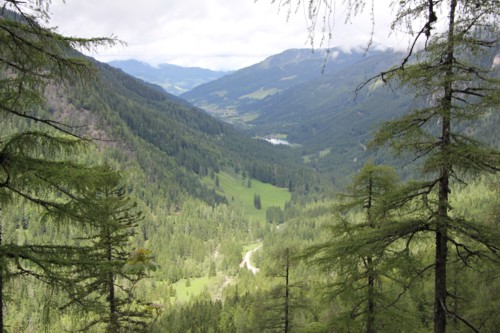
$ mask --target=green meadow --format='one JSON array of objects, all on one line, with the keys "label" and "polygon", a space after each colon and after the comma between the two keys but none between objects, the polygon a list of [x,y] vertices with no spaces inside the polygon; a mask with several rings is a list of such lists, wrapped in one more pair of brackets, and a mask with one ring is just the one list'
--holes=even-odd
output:
[{"label": "green meadow", "polygon": [[[215,187],[215,180],[213,180],[209,177],[205,177],[204,181],[208,184],[213,185],[218,193],[226,197],[230,205],[244,210],[245,214],[250,217],[257,218],[264,221],[267,208],[275,206],[283,208],[286,202],[290,200],[291,195],[286,188],[281,188],[252,179],[250,181],[250,188],[248,185],[248,178],[244,178],[240,175],[230,173],[225,171],[218,174],[219,182],[219,186]],[[261,200],[261,209],[254,208],[254,198],[255,194],[259,195]]]}]

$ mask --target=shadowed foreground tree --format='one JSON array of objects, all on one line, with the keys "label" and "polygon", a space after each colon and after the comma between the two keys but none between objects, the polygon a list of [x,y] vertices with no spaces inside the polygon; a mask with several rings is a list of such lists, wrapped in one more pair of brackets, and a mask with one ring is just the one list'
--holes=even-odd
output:
[{"label": "shadowed foreground tree", "polygon": [[[472,125],[490,112],[497,112],[500,100],[498,94],[500,88],[497,69],[492,64],[498,50],[499,36],[496,25],[499,18],[500,8],[498,1],[475,2],[452,0],[448,2],[428,2],[425,8],[405,4],[397,19],[401,22],[414,20],[428,12],[428,22],[419,32],[428,38],[426,50],[416,54],[415,59],[379,76],[383,80],[391,80],[409,88],[425,99],[422,107],[412,110],[399,119],[383,124],[375,136],[374,145],[388,144],[398,153],[409,153],[422,161],[422,171],[427,179],[400,200],[422,198],[427,201],[425,219],[421,221],[420,231],[431,232],[434,236],[435,257],[434,262],[434,332],[445,332],[448,317],[457,319],[476,332],[478,328],[447,306],[447,299],[452,295],[447,287],[448,250],[451,245],[461,256],[498,257],[500,238],[498,232],[478,221],[468,221],[451,214],[452,205],[450,195],[454,182],[463,182],[463,177],[500,171],[500,153],[493,148],[481,144],[477,139],[463,131],[463,124]],[[442,32],[431,35],[433,21],[437,20],[437,13],[445,14],[446,29]]]},{"label": "shadowed foreground tree", "polygon": [[[18,135],[13,135],[2,148],[0,154],[5,156],[0,173],[3,182],[0,192],[2,210],[6,210],[14,202],[39,213],[40,218],[57,224],[61,228],[71,225],[91,227],[94,223],[86,213],[89,209],[85,198],[103,185],[109,173],[98,167],[86,167],[57,157],[66,157],[63,148],[72,150],[75,143],[73,139],[55,137],[48,134],[25,132]],[[60,243],[40,244],[25,242],[20,244],[2,239],[0,246],[2,263],[0,294],[0,304],[4,304],[5,289],[10,280],[19,276],[31,277],[65,293],[70,297],[76,293],[74,277],[82,270],[87,270],[93,264],[88,261],[92,256],[93,248],[86,246],[71,246],[63,239]],[[2,227],[13,222],[2,220]],[[0,321],[0,326],[4,325],[4,321]]]},{"label": "shadowed foreground tree", "polygon": [[292,286],[290,273],[291,269],[291,257],[289,248],[285,248],[280,250],[277,254],[275,265],[266,273],[273,278],[279,278],[280,280],[279,284],[272,288],[269,293],[270,297],[266,300],[264,300],[264,304],[260,305],[265,315],[265,317],[262,324],[266,332],[280,332],[287,333],[291,332],[291,317],[292,310],[295,306],[292,302]]}]

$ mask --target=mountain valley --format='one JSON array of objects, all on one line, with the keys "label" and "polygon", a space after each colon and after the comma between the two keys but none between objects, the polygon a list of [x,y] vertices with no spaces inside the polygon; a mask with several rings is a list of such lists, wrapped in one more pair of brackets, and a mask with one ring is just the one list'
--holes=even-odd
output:
[{"label": "mountain valley", "polygon": [[[500,48],[487,32],[473,34],[467,29],[454,38],[428,39],[429,46],[403,61],[407,54],[390,50],[290,49],[231,73],[163,64],[154,66],[134,60],[102,63],[77,51],[95,43],[116,44],[116,39],[85,39],[62,36],[39,22],[47,15],[42,4],[28,0],[40,17],[24,13],[18,1],[0,10],[0,40],[4,46],[0,60],[0,281],[0,331],[5,332],[249,333],[430,332],[444,310],[449,331],[464,333],[472,331],[495,332],[499,326],[500,254],[500,200],[499,67],[496,63]],[[479,11],[480,4],[463,15]],[[484,22],[478,12],[476,22]]]}]

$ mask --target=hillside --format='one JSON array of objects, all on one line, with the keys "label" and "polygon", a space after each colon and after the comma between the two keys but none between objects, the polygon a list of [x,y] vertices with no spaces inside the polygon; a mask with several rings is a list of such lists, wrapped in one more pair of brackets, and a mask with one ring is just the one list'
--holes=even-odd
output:
[{"label": "hillside", "polygon": [[241,124],[253,119],[261,113],[259,105],[262,101],[272,99],[288,89],[321,77],[323,72],[328,73],[333,72],[340,68],[350,66],[363,56],[360,54],[347,54],[336,50],[327,55],[325,51],[312,52],[308,49],[292,49],[270,57],[259,63],[242,69],[217,80],[200,86],[182,95],[188,101],[229,122]]},{"label": "hillside", "polygon": [[273,136],[287,139],[290,143],[300,146],[300,154],[304,162],[321,171],[329,173],[341,183],[365,160],[373,155],[366,152],[366,145],[376,124],[400,114],[410,105],[410,99],[403,93],[378,83],[369,86],[355,94],[358,85],[379,72],[396,64],[401,59],[401,54],[391,51],[372,51],[367,54],[355,51],[348,53],[333,48],[329,53],[324,50],[313,53],[309,49],[287,50],[262,62],[198,87],[182,95],[182,97],[223,120],[240,125],[255,135],[263,137]]},{"label": "hillside", "polygon": [[108,63],[109,65],[122,70],[128,74],[148,82],[156,84],[160,86],[166,91],[175,95],[179,95],[192,89],[197,86],[217,79],[231,72],[215,71],[207,69],[195,67],[185,67],[164,63],[154,66],[147,63],[135,60],[116,60]]},{"label": "hillside", "polygon": [[[199,177],[227,168],[235,168],[245,171],[253,178],[282,187],[293,189],[306,181],[315,182],[313,172],[296,173],[299,168],[296,157],[291,156],[290,149],[273,146],[261,140],[255,140],[182,100],[161,90],[158,86],[151,85],[104,64],[97,64],[100,78],[87,91],[74,91],[69,94],[69,102],[78,108],[96,112],[103,131],[113,139],[128,145],[139,140],[161,154],[151,152],[152,156],[138,159],[146,169],[156,168],[152,177],[156,178],[158,174],[169,173],[171,182],[178,184],[180,192],[188,192],[202,199],[207,194],[202,190],[204,186],[199,182]],[[157,158],[169,161],[175,165],[163,170],[161,165],[166,162],[152,161]],[[184,176],[173,176],[180,171]],[[134,148],[142,153],[145,149]],[[214,198],[207,201],[214,202]]]},{"label": "hillside", "polygon": [[[284,139],[296,147],[295,152],[305,164],[331,177],[333,183],[343,187],[354,172],[369,159],[382,163],[405,165],[404,159],[397,162],[385,150],[371,151],[366,149],[374,131],[380,123],[399,116],[418,103],[426,103],[426,100],[415,101],[413,94],[399,88],[396,84],[386,85],[379,81],[373,82],[356,92],[359,85],[382,71],[400,63],[403,54],[389,50],[383,51],[372,50],[366,54],[354,51],[348,53],[332,48],[328,53],[324,50],[313,53],[309,50],[294,49],[272,56],[260,63],[240,70],[217,80],[197,87],[181,96],[219,118],[244,128],[254,136]],[[490,132],[494,120],[490,119],[480,125],[483,130],[476,133]],[[401,172],[406,175],[413,173],[412,169],[406,169]]]}]

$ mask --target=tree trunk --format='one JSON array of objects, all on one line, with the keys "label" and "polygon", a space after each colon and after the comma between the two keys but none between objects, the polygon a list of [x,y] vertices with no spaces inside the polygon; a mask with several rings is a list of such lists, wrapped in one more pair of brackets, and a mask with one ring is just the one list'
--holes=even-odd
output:
[{"label": "tree trunk", "polygon": [[289,250],[287,247],[286,252],[286,262],[285,283],[285,298],[284,319],[284,323],[285,327],[284,328],[284,333],[289,333],[289,296],[290,298],[289,291],[289,269],[290,265],[289,260]]},{"label": "tree trunk", "polygon": [[[366,262],[368,284],[367,307],[367,320],[366,333],[375,333],[375,326],[374,328],[375,318],[374,285],[375,278],[373,270],[373,257],[368,255]],[[368,201],[366,205],[368,222],[371,228],[375,228],[375,225],[372,216],[371,208],[373,203],[373,177],[370,172],[368,187]]]},{"label": "tree trunk", "polygon": [[446,230],[436,232],[436,255],[435,278],[435,286],[434,309],[434,333],[445,333],[446,329],[446,271],[447,249],[447,235]]},{"label": "tree trunk", "polygon": [[435,240],[435,281],[434,304],[434,333],[446,333],[447,311],[446,299],[447,295],[447,287],[446,283],[447,275],[447,255],[448,227],[449,215],[448,217],[449,205],[448,201],[450,190],[449,183],[451,166],[448,150],[451,144],[451,124],[453,73],[454,47],[455,12],[457,4],[457,0],[452,0],[450,3],[448,32],[447,41],[447,49],[445,55],[445,67],[447,65],[444,82],[444,95],[442,101],[443,113],[441,117],[442,123],[441,139],[442,161],[439,182],[438,205],[438,211]]},{"label": "tree trunk", "polygon": [[372,256],[367,256],[368,288],[368,296],[367,303],[368,301],[367,310],[367,326],[366,333],[375,333],[375,329],[374,325],[375,321],[375,314],[374,291],[374,283],[375,279],[373,271],[373,263]]},{"label": "tree trunk", "polygon": [[[114,284],[114,274],[112,270],[107,273],[108,293],[109,315],[109,321],[108,332],[117,332],[119,329],[118,317],[116,303]],[[106,238],[106,259],[111,266],[113,262],[112,252],[111,233],[108,225],[107,227],[105,236]]]},{"label": "tree trunk", "polygon": [[[4,285],[3,277],[4,269],[3,264],[4,266],[4,262],[3,258],[0,258],[0,333],[4,333],[4,327],[3,308],[4,310],[3,301],[3,297],[4,291],[3,289]],[[0,216],[0,247],[3,246],[3,220],[1,220],[1,214]]]}]

